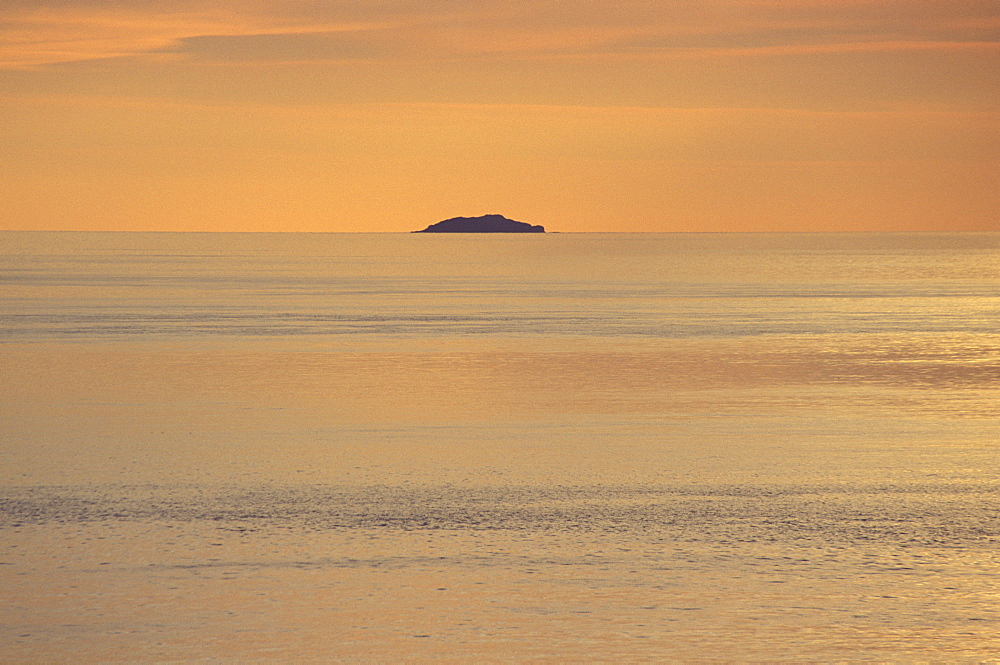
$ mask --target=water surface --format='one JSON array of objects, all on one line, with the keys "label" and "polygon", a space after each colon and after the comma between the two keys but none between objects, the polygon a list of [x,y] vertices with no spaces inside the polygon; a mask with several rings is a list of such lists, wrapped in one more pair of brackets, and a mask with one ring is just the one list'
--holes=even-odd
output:
[{"label": "water surface", "polygon": [[1000,491],[997,444],[1000,385],[1000,234],[547,234],[543,235],[103,234],[0,233],[0,577],[7,599],[0,607],[0,638],[8,660],[392,660],[770,659],[981,660],[995,656]]}]

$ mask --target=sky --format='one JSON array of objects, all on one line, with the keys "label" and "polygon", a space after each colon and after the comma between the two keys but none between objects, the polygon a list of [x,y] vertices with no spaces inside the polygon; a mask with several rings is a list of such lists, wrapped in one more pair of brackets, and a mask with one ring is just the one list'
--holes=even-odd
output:
[{"label": "sky", "polygon": [[0,229],[79,230],[389,232],[415,230],[449,217],[494,213],[564,232],[767,231],[1000,231],[1000,0],[1,0],[0,5]]}]

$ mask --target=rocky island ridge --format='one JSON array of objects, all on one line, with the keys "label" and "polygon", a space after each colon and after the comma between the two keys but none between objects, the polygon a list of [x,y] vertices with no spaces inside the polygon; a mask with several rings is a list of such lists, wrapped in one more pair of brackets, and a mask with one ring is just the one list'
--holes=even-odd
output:
[{"label": "rocky island ridge", "polygon": [[447,219],[431,225],[424,229],[413,233],[545,233],[544,227],[540,225],[533,225],[509,219],[502,215],[496,214],[489,214],[476,217],[458,217]]}]

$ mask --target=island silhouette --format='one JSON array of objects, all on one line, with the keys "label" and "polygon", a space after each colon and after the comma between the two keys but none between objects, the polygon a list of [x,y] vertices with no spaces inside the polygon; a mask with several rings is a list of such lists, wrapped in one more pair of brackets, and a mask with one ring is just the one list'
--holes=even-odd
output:
[{"label": "island silhouette", "polygon": [[424,229],[413,233],[545,233],[544,227],[540,225],[533,225],[509,219],[500,214],[490,214],[476,217],[458,217],[447,219],[431,225]]}]

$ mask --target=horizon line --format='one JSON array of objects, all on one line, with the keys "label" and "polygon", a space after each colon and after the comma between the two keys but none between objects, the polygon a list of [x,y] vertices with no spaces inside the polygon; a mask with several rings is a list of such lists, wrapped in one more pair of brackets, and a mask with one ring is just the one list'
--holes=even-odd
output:
[{"label": "horizon line", "polygon": [[[450,232],[425,234],[431,236],[504,236],[585,235],[589,234],[602,235],[622,235],[705,234],[828,234],[989,234],[993,233],[1000,234],[1000,229],[944,230],[770,230],[658,231],[546,231],[542,233],[496,232]],[[90,229],[0,229],[0,233],[95,233],[118,234],[266,234],[357,235],[410,235],[420,233],[416,231],[276,231],[232,230],[112,230]]]}]

